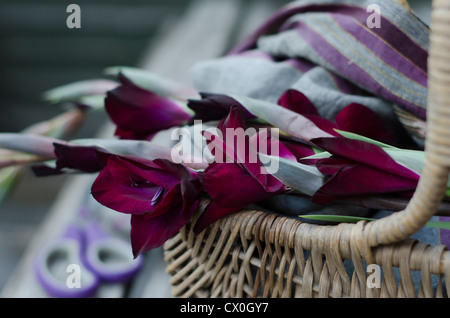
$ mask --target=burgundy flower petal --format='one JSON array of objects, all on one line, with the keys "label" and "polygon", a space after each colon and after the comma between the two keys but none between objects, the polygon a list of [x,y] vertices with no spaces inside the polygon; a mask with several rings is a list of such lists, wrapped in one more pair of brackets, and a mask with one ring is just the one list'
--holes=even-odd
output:
[{"label": "burgundy flower petal", "polygon": [[175,176],[179,179],[188,181],[197,180],[197,172],[187,168],[184,166],[180,164],[176,164],[168,160],[162,159],[157,159],[152,161],[155,165],[166,172],[171,174],[171,175]]},{"label": "burgundy flower petal", "polygon": [[339,137],[340,135],[334,130],[337,128],[336,124],[329,120],[323,117],[312,115],[304,115],[307,119],[311,120],[317,127],[333,136]]},{"label": "burgundy flower petal", "polygon": [[159,187],[153,184],[148,184],[143,180],[140,179],[136,180],[133,178],[138,178],[139,176],[128,175],[124,174],[121,178],[117,178],[118,172],[111,173],[111,170],[123,170],[123,167],[110,161],[106,167],[102,170],[94,182],[91,189],[92,195],[98,202],[107,207],[119,212],[131,214],[142,214],[153,210],[152,200],[159,188]]},{"label": "burgundy flower petal", "polygon": [[368,166],[348,161],[345,164],[345,159],[337,158],[321,159],[318,165],[319,170],[328,174],[333,174],[331,178],[314,194],[312,198],[313,202],[320,204],[327,204],[332,201],[348,197],[352,197],[360,195],[370,195],[400,193],[412,193],[417,186],[418,180],[407,178]]},{"label": "burgundy flower petal", "polygon": [[311,115],[320,116],[316,108],[308,98],[302,93],[296,90],[292,89],[288,89],[280,98],[278,102],[278,105],[282,106],[290,110],[302,115]]},{"label": "burgundy flower petal", "polygon": [[336,174],[341,170],[347,168],[351,168],[359,164],[357,163],[352,161],[344,158],[330,157],[331,158],[319,159],[316,162],[316,166],[321,173],[325,176],[328,177],[334,176]]},{"label": "burgundy flower petal", "polygon": [[233,106],[241,108],[244,113],[246,118],[250,119],[256,117],[250,113],[238,102],[234,99],[228,96],[219,94],[204,93],[200,93],[202,99],[198,100],[188,100],[188,107],[192,109],[195,113],[194,117],[191,119],[191,123],[195,120],[209,121],[220,120],[224,117],[227,116]]},{"label": "burgundy flower petal", "polygon": [[156,186],[163,187],[166,189],[170,189],[180,182],[180,177],[173,171],[169,171],[162,168],[157,163],[166,161],[167,160],[154,161],[146,160],[141,158],[117,156],[111,156],[107,164],[110,171],[114,178],[123,183],[129,183],[129,179],[132,178],[137,183],[153,184]]},{"label": "burgundy flower petal", "polygon": [[[257,140],[251,140],[251,136],[247,134],[246,127],[246,122],[244,117],[244,113],[240,108],[233,106],[226,117],[223,118],[218,125],[218,128],[222,133],[223,142],[225,143],[224,147],[227,151],[226,152],[228,158],[239,164],[255,163],[259,162],[257,154]],[[234,152],[234,154],[230,156],[230,152]]]},{"label": "burgundy flower petal", "polygon": [[112,120],[118,127],[117,133],[121,133],[123,138],[127,138],[141,136],[147,136],[161,130],[177,126],[188,121],[192,117],[177,104],[166,98],[141,88],[136,85],[122,75],[119,75],[121,85],[113,90],[109,91],[105,100],[105,109]]},{"label": "burgundy flower petal", "polygon": [[41,177],[45,176],[58,175],[66,173],[65,169],[72,169],[88,173],[99,172],[105,166],[105,157],[111,155],[103,150],[96,147],[93,147],[74,145],[54,143],[54,150],[56,158],[56,165],[52,166],[45,164],[36,164],[31,167],[35,175]]},{"label": "burgundy flower petal", "polygon": [[263,154],[273,156],[278,156],[290,160],[296,161],[298,159],[291,150],[291,148],[282,141],[277,138],[273,138],[270,132],[263,130],[254,135],[250,139],[250,143],[253,145],[254,149]]},{"label": "burgundy flower petal", "polygon": [[280,191],[285,191],[285,187],[276,179],[270,175],[265,175],[266,181],[266,187],[273,188],[278,191],[272,192],[267,192],[260,182],[240,166],[232,163],[224,163],[220,164],[212,164],[206,169],[202,175],[202,185],[206,192],[219,204],[224,207],[243,207],[261,200],[277,193]]},{"label": "burgundy flower petal", "polygon": [[208,131],[204,131],[203,134],[206,140],[208,149],[214,157],[214,162],[220,163],[229,162],[239,162],[235,151],[233,147],[226,144],[226,143],[222,138],[222,136],[219,136]]},{"label": "burgundy flower petal", "polygon": [[289,149],[289,150],[296,158],[298,160],[302,158],[310,156],[315,154],[315,153],[311,146],[298,141],[292,140],[282,139],[282,144]]},{"label": "burgundy flower petal", "polygon": [[262,164],[258,162],[259,163],[247,163],[240,165],[249,175],[251,177],[261,186],[265,193],[264,198],[271,195],[284,192],[289,190],[289,188],[281,182],[270,173],[262,173],[266,171]]},{"label": "burgundy flower petal", "polygon": [[237,107],[233,106],[229,112],[219,123],[217,127],[217,134],[213,134],[208,131],[204,131],[203,134],[207,141],[208,148],[215,157],[215,162],[218,163],[231,162],[239,164],[247,162],[257,162],[257,152],[250,140],[250,137],[246,134],[245,127],[245,120],[243,117],[243,112]]},{"label": "burgundy flower petal", "polygon": [[127,156],[110,155],[105,166],[100,173],[92,186],[92,195],[101,204],[119,212],[131,214],[131,222],[132,226],[131,235],[134,257],[153,248],[161,246],[165,241],[176,233],[191,217],[195,210],[203,190],[200,183],[197,173],[181,165],[176,164],[164,159],[149,160]]},{"label": "burgundy flower petal", "polygon": [[187,180],[182,179],[180,185],[181,186],[182,206],[183,210],[187,210],[188,209],[197,201],[198,201],[203,193],[202,185],[201,185],[200,181],[197,176],[195,179]]},{"label": "burgundy flower petal", "polygon": [[258,153],[272,156],[281,157],[285,159],[296,161],[297,159],[287,146],[286,146],[276,138],[273,138],[268,132],[259,132],[251,137],[249,141],[249,145],[246,150],[245,162],[239,162],[240,166],[253,178],[259,183],[266,192],[273,193],[287,191],[288,188],[271,174],[267,172],[259,158]]},{"label": "burgundy flower petal", "polygon": [[194,233],[199,234],[207,227],[216,221],[222,218],[232,214],[240,210],[242,208],[230,207],[224,207],[220,206],[217,202],[212,201],[205,210],[199,218],[196,223],[194,227]]},{"label": "burgundy flower petal", "polygon": [[279,105],[290,110],[302,115],[313,122],[317,127],[326,132],[334,136],[339,136],[335,131],[336,125],[328,119],[321,117],[316,108],[308,98],[302,93],[298,91],[293,89],[289,89],[282,95],[278,102]]},{"label": "burgundy flower petal", "polygon": [[74,169],[89,173],[96,172],[100,171],[103,167],[101,163],[98,158],[98,152],[105,152],[95,147],[90,147],[73,145],[67,145],[55,143],[54,147],[57,160],[56,161],[56,168],[59,170],[66,168]]},{"label": "burgundy flower petal", "polygon": [[349,159],[356,162],[378,169],[387,173],[394,174],[408,179],[417,180],[419,179],[419,175],[411,170],[397,163],[380,147],[376,145],[362,141],[345,138],[335,137],[337,138],[318,138],[311,141],[320,148],[321,148],[336,156]]},{"label": "burgundy flower petal", "polygon": [[174,235],[190,220],[196,209],[198,202],[196,201],[187,209],[182,209],[181,206],[176,206],[162,214],[155,217],[150,217],[146,214],[142,215],[132,215],[131,220],[131,231],[130,233],[133,253],[134,257],[153,249],[161,246]]},{"label": "burgundy flower petal", "polygon": [[148,132],[143,133],[139,133],[131,131],[124,130],[119,127],[116,127],[114,135],[120,137],[120,139],[133,140],[146,140],[150,141],[155,134],[157,132],[149,134]]},{"label": "burgundy flower petal", "polygon": [[189,180],[185,179],[180,180],[180,183],[175,186],[171,189],[161,194],[159,199],[153,211],[149,212],[149,217],[154,217],[163,214],[177,206],[181,207],[184,210],[188,210],[197,201],[198,201],[202,193],[201,185],[198,178]]},{"label": "burgundy flower petal", "polygon": [[367,107],[356,103],[354,103],[347,106],[339,112],[335,119],[337,128],[340,130],[351,132],[377,140],[385,143],[394,144],[397,142],[397,135],[394,128],[385,121],[376,113]]},{"label": "burgundy flower petal", "polygon": [[[176,186],[166,191],[162,188],[157,189],[163,191],[157,192],[153,198],[151,204],[154,209],[153,209],[147,213],[149,217],[156,217],[160,215],[164,214],[168,211],[174,208],[182,206],[182,197],[179,183]],[[160,196],[157,201],[155,200],[158,195]]]},{"label": "burgundy flower petal", "polygon": [[242,108],[236,106],[232,106],[229,110],[227,114],[222,119],[219,123],[217,127],[222,133],[224,137],[227,133],[227,129],[233,130],[242,129],[244,130],[246,127],[246,123],[245,114]]}]

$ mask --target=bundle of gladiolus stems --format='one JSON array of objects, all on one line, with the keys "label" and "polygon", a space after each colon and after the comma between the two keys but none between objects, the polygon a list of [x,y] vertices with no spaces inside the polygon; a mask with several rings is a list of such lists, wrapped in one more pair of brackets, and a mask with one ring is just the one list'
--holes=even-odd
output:
[{"label": "bundle of gladiolus stems", "polygon": [[[382,118],[364,105],[350,104],[341,111],[333,122],[321,117],[314,106],[302,92],[290,89],[281,96],[277,104],[242,96],[224,95],[200,92],[143,70],[125,67],[116,67],[106,70],[115,80],[104,79],[79,82],[63,86],[47,92],[46,98],[51,102],[70,102],[77,107],[54,120],[43,123],[21,133],[0,133],[0,164],[3,181],[7,180],[5,173],[17,166],[30,165],[37,176],[47,176],[72,172],[99,173],[91,189],[92,196],[101,204],[118,212],[131,214],[131,243],[134,256],[160,246],[180,230],[193,216],[201,200],[208,200],[209,204],[196,223],[194,231],[199,233],[215,221],[262,201],[279,196],[307,197],[314,204],[324,206],[336,202],[399,208],[412,196],[419,180],[424,160],[424,151],[396,148],[396,133]],[[116,129],[114,138],[65,140],[49,133],[69,131],[94,109],[105,110]],[[382,201],[383,196],[389,196],[392,200]]]}]

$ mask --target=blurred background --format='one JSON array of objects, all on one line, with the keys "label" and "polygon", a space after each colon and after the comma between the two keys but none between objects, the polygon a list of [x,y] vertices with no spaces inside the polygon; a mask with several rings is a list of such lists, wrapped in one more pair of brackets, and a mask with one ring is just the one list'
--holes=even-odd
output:
[{"label": "blurred background", "polygon": [[[64,109],[59,105],[49,105],[42,100],[42,93],[51,88],[76,81],[103,77],[102,70],[108,66],[121,65],[137,66],[154,39],[164,34],[164,30],[176,21],[185,12],[192,1],[188,0],[81,0],[74,1],[81,7],[81,29],[67,29],[66,20],[69,14],[65,10],[71,2],[56,0],[1,0],[0,5],[0,132],[18,132],[39,121],[46,120],[61,113]],[[38,179],[26,171],[22,178],[4,202],[0,202],[0,291],[14,269],[24,250],[48,211],[66,177],[62,176]],[[76,136],[80,138],[94,136],[101,122],[107,121],[103,113],[96,113],[91,116]],[[425,22],[430,22],[430,0],[409,0],[410,4]],[[275,7],[279,7],[289,1],[277,0],[266,0]],[[260,1],[242,1],[249,4]]]},{"label": "blurred background", "polygon": [[[77,81],[102,77],[104,68],[117,65],[140,66],[145,54],[151,53],[153,42],[162,37],[186,13],[193,1],[189,0],[82,0],[72,1],[48,0],[1,0],[0,8],[0,132],[19,132],[37,122],[49,119],[63,112],[63,106],[50,104],[43,101],[42,93],[52,88]],[[65,176],[36,178],[27,170],[5,200],[0,203],[0,292],[15,268],[22,254],[49,210],[65,180]],[[73,138],[93,137],[98,131],[99,125],[107,120],[105,113],[99,112],[90,114],[85,124]],[[77,3],[81,9],[81,29],[69,29],[66,25],[66,20],[70,13],[65,12],[70,3]],[[245,15],[255,3],[265,3],[277,8],[289,1],[283,0],[246,0],[241,2],[239,14]]]}]

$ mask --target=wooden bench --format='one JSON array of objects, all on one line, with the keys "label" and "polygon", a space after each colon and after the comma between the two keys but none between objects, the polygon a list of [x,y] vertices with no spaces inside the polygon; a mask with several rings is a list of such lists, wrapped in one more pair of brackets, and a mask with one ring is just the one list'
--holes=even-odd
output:
[{"label": "wooden bench", "polygon": [[[202,0],[195,0],[181,18],[168,19],[162,27],[159,38],[155,41],[150,43],[138,66],[167,77],[182,82],[188,83],[188,69],[197,61],[223,55],[230,47],[230,42],[235,43],[260,23],[282,3],[276,1]],[[32,264],[36,252],[42,244],[54,238],[73,219],[76,212],[89,194],[89,190],[94,176],[90,175],[70,176],[66,181],[51,209],[27,248],[15,271],[3,289],[1,296],[10,298],[43,297],[48,297],[36,279]],[[103,284],[97,297],[170,297],[170,277],[165,272],[165,265],[161,249],[157,249],[146,254],[144,267],[130,284],[126,286],[121,284],[111,285]],[[113,127],[107,122],[99,132],[98,137],[113,137]]]}]

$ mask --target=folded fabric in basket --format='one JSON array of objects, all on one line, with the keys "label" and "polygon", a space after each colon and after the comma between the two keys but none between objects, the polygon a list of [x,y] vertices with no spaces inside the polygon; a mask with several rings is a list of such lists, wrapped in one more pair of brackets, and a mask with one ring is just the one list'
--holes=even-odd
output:
[{"label": "folded fabric in basket", "polygon": [[233,49],[227,56],[198,63],[191,71],[193,85],[200,91],[227,94],[240,94],[275,102],[287,88],[300,90],[312,101],[324,118],[333,119],[342,108],[354,102],[366,105],[397,126],[401,135],[403,126],[419,145],[424,146],[427,94],[427,63],[429,43],[429,28],[404,5],[396,0],[380,0],[375,3],[370,0],[303,0],[287,5],[275,14],[245,41]]},{"label": "folded fabric in basket", "polygon": [[[277,12],[242,43],[236,47],[226,56],[198,63],[190,70],[194,88],[202,92],[242,95],[274,102],[288,89],[295,89],[306,95],[317,108],[321,116],[332,120],[341,109],[352,103],[362,104],[372,109],[397,128],[399,138],[403,133],[412,138],[419,147],[424,146],[427,97],[427,64],[429,44],[429,27],[418,18],[408,7],[397,0],[379,0],[375,3],[371,0],[304,0],[291,3]],[[415,234],[414,239],[433,245],[441,243],[440,230],[427,227]],[[303,210],[317,214],[330,213],[328,206],[322,210],[308,205],[304,199],[301,203],[291,202],[293,211],[297,211],[300,205]],[[363,216],[373,212],[358,209],[355,215]],[[374,217],[381,217],[393,212],[379,211]],[[417,290],[420,284],[420,277],[413,277]]]}]

